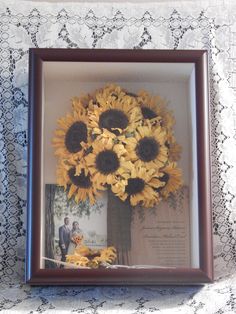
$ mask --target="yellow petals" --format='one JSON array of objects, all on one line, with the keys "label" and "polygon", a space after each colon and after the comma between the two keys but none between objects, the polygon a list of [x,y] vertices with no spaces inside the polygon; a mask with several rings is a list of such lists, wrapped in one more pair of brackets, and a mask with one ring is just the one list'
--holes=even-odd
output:
[{"label": "yellow petals", "polygon": [[[146,91],[142,91],[137,94],[130,93],[119,86],[114,84],[110,84],[97,90],[93,93],[72,98],[72,111],[58,120],[58,128],[52,141],[52,145],[55,149],[55,155],[58,159],[57,176],[57,183],[65,188],[68,198],[74,198],[77,203],[88,199],[91,205],[95,203],[100,191],[110,188],[114,194],[123,201],[128,200],[132,206],[140,205],[146,207],[154,206],[174,192],[183,184],[181,171],[174,162],[181,158],[181,147],[175,140],[173,128],[175,121],[172,113],[167,108],[166,101],[159,96],[152,96]],[[92,262],[97,267],[103,256]],[[86,264],[86,260],[77,260],[77,263]]]},{"label": "yellow petals", "polygon": [[72,184],[69,191],[68,196],[69,200],[70,199],[72,195],[76,192],[77,188],[76,186]]},{"label": "yellow petals", "polygon": [[163,177],[160,178],[161,181],[164,176],[169,176],[167,182],[166,180],[164,181],[165,185],[160,189],[160,193],[162,196],[162,197],[166,198],[168,197],[170,193],[174,193],[175,192],[181,188],[183,184],[182,173],[181,169],[177,167],[176,163],[172,162],[168,164],[168,165],[161,169],[161,171],[163,175]]},{"label": "yellow petals", "polygon": [[67,255],[66,256],[66,262],[74,265],[78,267],[78,268],[82,267],[91,268],[97,268],[105,265],[114,263],[117,257],[117,252],[114,246],[100,249],[93,249],[88,247],[84,245],[79,246],[81,247],[76,248],[73,254]]}]

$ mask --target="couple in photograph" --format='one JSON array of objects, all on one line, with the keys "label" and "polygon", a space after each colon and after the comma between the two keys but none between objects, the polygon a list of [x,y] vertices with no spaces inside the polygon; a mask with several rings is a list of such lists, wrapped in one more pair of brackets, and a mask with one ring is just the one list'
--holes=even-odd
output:
[{"label": "couple in photograph", "polygon": [[66,255],[71,254],[73,254],[77,244],[74,240],[74,238],[80,235],[82,236],[82,232],[77,221],[72,222],[72,230],[70,227],[70,222],[69,217],[65,217],[64,220],[64,225],[60,226],[59,229],[59,245],[61,252],[61,261],[64,262],[66,261]]}]

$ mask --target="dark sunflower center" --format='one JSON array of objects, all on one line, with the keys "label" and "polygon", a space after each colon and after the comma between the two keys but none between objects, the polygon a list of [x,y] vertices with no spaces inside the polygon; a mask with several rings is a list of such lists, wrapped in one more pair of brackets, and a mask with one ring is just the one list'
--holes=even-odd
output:
[{"label": "dark sunflower center", "polygon": [[165,182],[165,185],[161,187],[156,188],[155,191],[159,192],[165,187],[168,182],[170,177],[168,173],[164,172],[164,175],[158,179],[162,182]]},{"label": "dark sunflower center", "polygon": [[129,120],[128,122],[128,118],[125,114],[125,113],[120,110],[114,109],[111,109],[107,110],[100,115],[99,122],[99,127],[102,128],[109,129],[107,130],[112,131],[112,128],[117,128],[124,129],[127,127]]},{"label": "dark sunflower center", "polygon": [[130,178],[129,180],[128,178],[128,183],[125,189],[125,192],[129,195],[134,195],[139,193],[142,192],[145,186],[145,183],[143,179],[139,178]]},{"label": "dark sunflower center", "polygon": [[144,118],[145,119],[152,119],[157,117],[157,115],[154,111],[149,108],[144,106],[145,107],[141,107],[141,111]]},{"label": "dark sunflower center", "polygon": [[76,171],[75,166],[68,171],[68,175],[72,183],[77,186],[81,188],[89,188],[91,185],[92,184],[90,180],[90,175],[86,176],[83,169],[81,172],[81,174],[77,176],[75,175]]},{"label": "dark sunflower center", "polygon": [[136,153],[139,158],[143,161],[145,162],[149,162],[155,159],[159,153],[159,143],[152,137],[145,137],[140,140],[139,141],[136,147]]},{"label": "dark sunflower center", "polygon": [[71,126],[68,130],[65,137],[65,145],[67,149],[70,153],[76,153],[80,151],[82,149],[81,142],[87,142],[87,127],[85,123],[80,121],[79,123],[78,121],[74,123]]},{"label": "dark sunflower center", "polygon": [[99,153],[96,158],[96,167],[101,173],[106,175],[114,172],[118,169],[120,164],[119,161],[117,154],[114,151],[110,150],[106,150]]},{"label": "dark sunflower center", "polygon": [[168,182],[170,177],[168,173],[164,172],[164,175],[158,179],[162,182],[168,183],[166,182]]}]

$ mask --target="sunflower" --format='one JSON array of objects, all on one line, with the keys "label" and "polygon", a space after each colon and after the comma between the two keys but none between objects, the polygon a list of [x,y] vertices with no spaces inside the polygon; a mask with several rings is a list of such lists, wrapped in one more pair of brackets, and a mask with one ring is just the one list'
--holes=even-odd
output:
[{"label": "sunflower", "polygon": [[179,143],[173,142],[171,144],[170,142],[169,149],[169,160],[172,161],[178,161],[181,157],[182,149],[181,145],[177,144]]},{"label": "sunflower", "polygon": [[93,176],[94,180],[93,181],[97,189],[102,189],[107,184],[111,184],[116,181],[116,177],[125,173],[128,164],[124,157],[126,150],[122,144],[115,144],[111,137],[107,140],[101,141],[95,141],[92,145],[92,152],[85,156],[85,160],[87,165],[90,172]]},{"label": "sunflower", "polygon": [[77,247],[72,255],[66,255],[66,261],[79,267],[96,268],[103,265],[108,264],[113,264],[117,257],[117,252],[115,248],[116,247],[108,247],[98,250],[89,248],[89,247],[83,245],[78,248]]},{"label": "sunflower", "polygon": [[155,169],[148,170],[144,167],[136,167],[133,163],[130,169],[129,176],[125,178],[121,178],[114,183],[111,187],[114,194],[124,201],[127,199],[129,199],[131,205],[135,206],[139,204],[145,207],[152,207],[160,202],[161,199],[159,195],[156,190],[164,185],[164,184],[159,177],[162,174],[158,174]]},{"label": "sunflower", "polygon": [[55,153],[56,156],[63,159],[68,160],[79,158],[83,155],[83,149],[82,144],[88,142],[88,118],[85,112],[81,111],[79,112],[73,111],[73,114],[67,114],[66,117],[62,118],[58,120],[58,124],[60,128],[55,131],[55,136],[52,141],[53,141],[53,146],[56,148]]},{"label": "sunflower", "polygon": [[156,109],[157,113],[161,118],[161,126],[165,128],[168,132],[172,131],[173,127],[175,123],[175,120],[172,111],[169,111],[166,106],[167,105],[161,104],[159,104]]},{"label": "sunflower", "polygon": [[117,256],[117,252],[115,248],[116,247],[106,247],[108,248],[101,249],[100,252],[99,256],[95,257],[93,260],[98,262],[98,264],[102,264],[106,263],[111,264],[116,260]]},{"label": "sunflower", "polygon": [[66,255],[66,262],[76,266],[79,268],[82,267],[89,268],[88,266],[89,262],[89,259],[87,257],[79,255],[79,254],[76,253],[71,255]]},{"label": "sunflower", "polygon": [[173,162],[178,161],[181,157],[182,149],[181,145],[179,145],[176,141],[174,136],[173,133],[169,133],[167,136],[167,140],[166,140],[165,144],[168,149],[168,151],[169,161]]},{"label": "sunflower", "polygon": [[[153,119],[158,118],[158,113],[156,112],[157,104],[157,100],[161,101],[159,102],[164,102],[161,98],[157,96],[156,97],[152,96],[150,96],[148,92],[144,90],[143,90],[138,93],[138,97],[137,100],[138,102],[141,107],[142,115],[144,119],[152,120]],[[158,99],[156,98],[158,97]]]},{"label": "sunflower", "polygon": [[105,129],[118,135],[129,130],[133,130],[140,122],[142,117],[138,106],[135,98],[128,95],[118,87],[109,87],[96,94],[96,104],[92,107],[94,108],[89,110],[89,124],[92,130],[92,135],[97,135],[102,134],[103,130]]},{"label": "sunflower", "polygon": [[147,167],[147,169],[155,168],[159,169],[159,168],[164,166],[167,161],[168,155],[168,149],[165,144],[166,138],[166,134],[164,130],[159,126],[154,129],[150,125],[137,127],[134,137],[130,137],[128,138],[122,137],[125,147],[127,151],[127,158],[134,162],[138,165],[142,166]]},{"label": "sunflower", "polygon": [[148,91],[140,91],[137,100],[140,106],[140,107],[144,121],[146,120],[150,121],[152,125],[159,125],[164,128],[168,130],[171,130],[175,122],[173,115],[171,111],[167,110],[166,101],[159,96],[151,96],[146,92]]},{"label": "sunflower", "polygon": [[92,206],[95,202],[95,197],[100,194],[93,183],[91,174],[86,169],[80,169],[79,176],[76,172],[76,169],[78,166],[76,162],[70,164],[65,162],[61,160],[58,165],[57,172],[57,182],[59,186],[63,186],[68,192],[68,199],[70,199],[73,195],[76,202],[84,201],[88,198]]},{"label": "sunflower", "polygon": [[159,171],[164,175],[158,179],[164,183],[164,185],[155,190],[164,198],[167,198],[171,192],[172,193],[173,193],[180,189],[183,184],[182,173],[181,169],[177,168],[177,166],[175,162],[171,162],[166,166]]}]

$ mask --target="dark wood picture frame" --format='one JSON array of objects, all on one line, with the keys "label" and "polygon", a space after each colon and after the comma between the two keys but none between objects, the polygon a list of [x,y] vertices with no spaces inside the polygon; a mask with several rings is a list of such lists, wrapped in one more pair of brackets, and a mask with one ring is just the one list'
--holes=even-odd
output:
[{"label": "dark wood picture frame", "polygon": [[[132,285],[181,284],[201,284],[213,281],[212,225],[212,209],[210,180],[211,176],[210,165],[210,141],[208,91],[208,66],[207,51],[202,50],[118,50],[100,49],[96,50],[82,49],[30,49],[29,56],[29,138],[28,161],[28,200],[27,233],[26,272],[26,283],[34,285]],[[73,269],[40,269],[40,233],[41,227],[40,194],[41,153],[42,105],[42,67],[44,61],[71,62],[125,62],[130,63],[134,62],[161,63],[195,63],[196,99],[197,143],[197,164],[199,169],[198,178],[199,228],[200,268],[179,268],[141,269],[83,269],[79,270]]]}]

